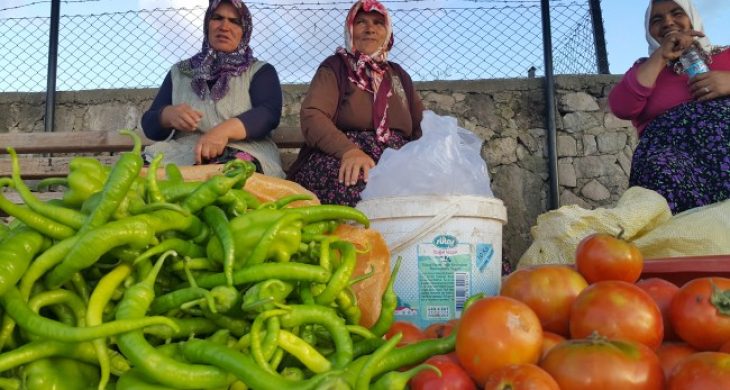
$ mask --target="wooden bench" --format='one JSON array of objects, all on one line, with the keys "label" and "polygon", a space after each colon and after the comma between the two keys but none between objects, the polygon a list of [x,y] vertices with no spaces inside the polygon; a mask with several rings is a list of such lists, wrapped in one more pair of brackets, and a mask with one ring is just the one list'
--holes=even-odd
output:
[{"label": "wooden bench", "polygon": [[[85,131],[83,132],[58,132],[46,133],[42,132],[24,133],[0,133],[0,177],[10,176],[12,171],[9,157],[5,148],[11,146],[15,149],[19,157],[22,177],[26,179],[40,179],[50,177],[65,176],[68,172],[68,163],[75,155],[84,154],[94,155],[102,161],[109,164],[113,163],[117,158],[116,152],[130,150],[133,144],[131,138],[120,134],[116,131]],[[304,140],[298,127],[280,127],[273,131],[272,137],[282,153],[282,160],[285,170],[291,165],[299,148],[304,144]],[[143,138],[145,146],[153,142]]]},{"label": "wooden bench", "polygon": [[[133,143],[129,136],[119,134],[118,131],[84,131],[82,132],[57,132],[47,133],[43,132],[23,133],[0,133],[0,177],[9,177],[12,172],[11,160],[6,150],[7,146],[12,146],[18,155],[21,169],[21,176],[26,180],[35,180],[52,177],[62,177],[68,173],[68,165],[73,156],[84,155],[91,155],[97,158],[105,164],[113,164],[118,158],[118,152],[131,150]],[[299,149],[305,142],[299,128],[292,126],[281,126],[272,132],[272,138],[280,149],[283,166],[285,170],[290,166],[296,157]],[[19,197],[14,191],[8,191],[3,194],[9,199],[17,203],[21,202]],[[57,197],[58,193],[50,194],[39,194],[41,198],[50,198]],[[143,137],[143,144],[148,145],[153,142]]]}]

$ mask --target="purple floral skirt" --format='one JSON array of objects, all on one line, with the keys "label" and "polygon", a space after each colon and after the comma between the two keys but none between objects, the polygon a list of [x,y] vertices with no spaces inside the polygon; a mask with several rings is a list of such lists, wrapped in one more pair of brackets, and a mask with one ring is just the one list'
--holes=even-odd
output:
[{"label": "purple floral skirt", "polygon": [[642,133],[633,157],[629,184],[654,190],[666,198],[673,213],[717,202],[730,198],[730,97],[704,102],[690,102],[671,109],[651,122]]},{"label": "purple floral skirt", "polygon": [[[338,181],[338,177],[341,160],[333,156],[317,150],[309,156],[300,169],[291,179],[316,194],[322,204],[337,204],[353,206],[361,199],[360,195],[366,184],[361,173],[356,185],[348,186]],[[393,131],[387,143],[383,143],[376,140],[375,131],[345,131],[346,136],[377,163],[386,148],[399,149],[408,142],[401,133]]]}]

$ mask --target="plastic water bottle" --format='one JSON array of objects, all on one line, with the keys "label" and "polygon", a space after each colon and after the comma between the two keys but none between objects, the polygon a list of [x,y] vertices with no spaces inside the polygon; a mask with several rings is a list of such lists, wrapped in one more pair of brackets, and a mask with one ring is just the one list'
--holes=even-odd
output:
[{"label": "plastic water bottle", "polygon": [[697,48],[693,46],[688,49],[684,52],[680,58],[680,61],[683,67],[685,72],[690,79],[698,75],[709,71],[709,69],[703,58],[700,54]]}]

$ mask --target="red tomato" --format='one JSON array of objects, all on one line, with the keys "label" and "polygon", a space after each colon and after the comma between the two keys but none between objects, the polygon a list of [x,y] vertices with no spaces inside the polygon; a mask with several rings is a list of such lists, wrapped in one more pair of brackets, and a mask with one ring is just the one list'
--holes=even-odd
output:
[{"label": "red tomato", "polygon": [[570,267],[559,265],[540,266],[523,268],[512,273],[503,280],[500,292],[501,295],[517,299],[528,305],[539,317],[544,330],[556,333],[566,337],[570,334],[568,325],[571,305],[577,295],[588,285],[586,281],[577,271]]},{"label": "red tomato", "polygon": [[649,278],[637,281],[636,285],[648,293],[655,301],[661,312],[664,325],[664,340],[678,340],[669,319],[669,306],[673,297],[679,289],[679,287],[672,283],[664,279],[658,278]]},{"label": "red tomato", "polygon": [[655,353],[643,344],[631,341],[610,340],[600,337],[592,337],[588,339],[566,341],[552,348],[539,365],[552,376],[559,385],[561,390],[582,390],[595,389],[626,390],[662,390],[664,382],[664,377],[659,360]]},{"label": "red tomato", "polygon": [[530,364],[522,364],[518,365],[511,365],[503,367],[493,372],[489,376],[484,386],[483,390],[561,390],[556,381],[544,370],[536,365]]},{"label": "red tomato", "polygon": [[717,350],[730,339],[730,318],[727,305],[720,302],[716,305],[712,303],[711,299],[721,299],[723,291],[730,290],[730,279],[717,277],[705,277],[691,280],[681,287],[674,297],[670,305],[669,313],[671,323],[676,333],[683,341],[700,350]]},{"label": "red tomato", "polygon": [[597,233],[585,237],[578,245],[576,251],[576,264],[578,272],[582,274],[589,283],[593,283],[605,280],[619,280],[634,283],[639,279],[643,268],[643,256],[636,246],[632,243],[608,234]]},{"label": "red tomato", "polygon": [[403,321],[394,321],[390,328],[384,336],[386,340],[399,333],[404,335],[397,345],[398,347],[418,342],[426,339],[423,331],[417,326],[409,322]]},{"label": "red tomato", "polygon": [[668,379],[674,367],[683,359],[699,351],[684,343],[663,343],[656,351],[663,369],[666,379]]},{"label": "red tomato", "polygon": [[575,300],[571,309],[570,326],[571,337],[575,339],[586,338],[595,332],[611,339],[620,339],[640,342],[651,348],[655,349],[661,345],[663,338],[663,323],[660,310],[652,298],[643,290],[633,284],[621,281],[602,281],[591,285],[582,291]]},{"label": "red tomato", "polygon": [[730,384],[730,354],[715,352],[699,352],[685,358],[673,370],[668,382],[667,390],[704,390],[727,389]]},{"label": "red tomato", "polygon": [[449,336],[458,322],[458,320],[451,320],[447,322],[435,323],[430,325],[423,330],[424,334],[426,338],[431,339],[443,338]]},{"label": "red tomato", "polygon": [[461,364],[470,375],[480,385],[484,384],[489,374],[500,367],[512,364],[536,363],[540,357],[541,348],[543,340],[541,325],[538,316],[525,304],[510,297],[497,296],[480,299],[473,303],[465,312],[460,320],[456,335],[456,341],[455,350]]},{"label": "red tomato", "polygon": [[419,373],[409,381],[410,390],[476,390],[476,386],[473,380],[469,377],[468,373],[451,358],[445,355],[436,355],[426,360],[424,363],[432,365],[438,368],[441,372],[441,377],[431,370],[426,370]]},{"label": "red tomato", "polygon": [[555,346],[566,340],[563,336],[550,332],[543,332],[543,342],[541,350],[541,357],[544,357],[547,353],[551,349]]},{"label": "red tomato", "polygon": [[730,353],[730,340],[729,340],[723,344],[718,350],[718,352],[729,353]]}]

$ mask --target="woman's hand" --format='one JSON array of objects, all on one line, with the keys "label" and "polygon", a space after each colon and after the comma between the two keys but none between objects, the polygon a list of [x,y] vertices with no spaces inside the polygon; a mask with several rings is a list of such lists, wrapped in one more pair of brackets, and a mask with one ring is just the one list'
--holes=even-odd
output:
[{"label": "woman's hand", "polygon": [[166,106],[161,113],[160,121],[162,126],[166,128],[173,128],[180,131],[193,132],[198,128],[200,121],[203,117],[203,113],[194,109],[187,104],[183,103],[182,104]]},{"label": "woman's hand", "polygon": [[690,80],[690,87],[692,95],[699,101],[704,101],[726,96],[730,95],[730,72],[724,71],[710,71],[696,76]]},{"label": "woman's hand", "polygon": [[664,36],[660,42],[660,46],[655,53],[659,54],[665,62],[668,61],[673,61],[679,58],[685,50],[693,44],[695,37],[702,37],[706,36],[702,32],[693,30],[687,31],[679,31],[671,32]]},{"label": "woman's hand", "polygon": [[355,185],[357,183],[360,172],[363,171],[363,178],[364,182],[368,182],[369,170],[375,166],[374,160],[368,155],[361,150],[356,148],[345,152],[341,160],[341,164],[338,177],[339,181],[347,186]]},{"label": "woman's hand", "polygon": [[246,135],[245,127],[241,121],[237,118],[230,118],[214,127],[202,134],[195,147],[194,151],[196,159],[196,164],[201,164],[207,161],[215,158],[223,154],[225,148],[230,140],[241,140],[245,139]]}]

